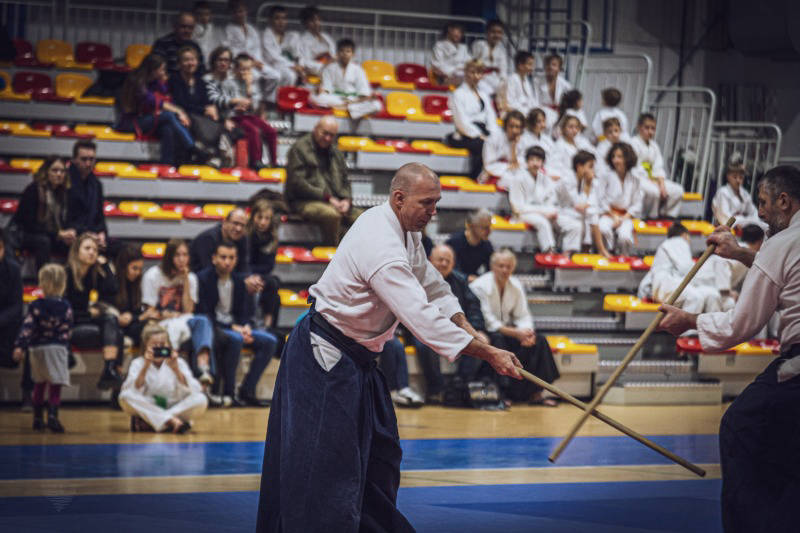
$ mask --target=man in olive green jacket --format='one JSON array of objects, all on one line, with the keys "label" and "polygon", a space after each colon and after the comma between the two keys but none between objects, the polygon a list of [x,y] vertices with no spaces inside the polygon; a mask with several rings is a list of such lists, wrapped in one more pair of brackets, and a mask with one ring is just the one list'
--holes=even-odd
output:
[{"label": "man in olive green jacket", "polygon": [[334,144],[338,131],[338,124],[332,116],[323,116],[312,131],[297,140],[288,152],[287,178],[284,190],[284,196],[292,212],[299,214],[303,219],[315,223],[320,227],[325,245],[336,246],[344,232],[363,211],[352,206],[352,197],[344,157]]}]

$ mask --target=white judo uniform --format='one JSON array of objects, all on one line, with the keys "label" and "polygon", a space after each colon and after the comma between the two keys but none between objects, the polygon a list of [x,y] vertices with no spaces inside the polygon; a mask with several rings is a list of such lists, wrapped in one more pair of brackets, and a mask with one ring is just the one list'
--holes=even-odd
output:
[{"label": "white judo uniform", "polygon": [[[509,203],[516,218],[530,225],[535,230],[540,249],[547,251],[556,248],[556,233],[562,238],[562,250],[573,252],[580,251],[583,228],[582,218],[575,217],[572,213],[568,213],[559,207],[558,188],[562,187],[561,183],[555,183],[542,172],[534,177],[525,167],[514,173],[509,192]],[[556,216],[555,221],[548,217]],[[569,198],[570,207],[572,209],[572,202]]]},{"label": "white judo uniform", "polygon": [[327,63],[319,59],[324,56],[330,56],[330,61],[333,61],[336,56],[336,50],[334,41],[328,34],[321,32],[318,38],[308,31],[303,31],[293,43],[295,47],[293,54],[298,60],[300,65],[315,75],[319,76]]},{"label": "white judo uniform", "polygon": [[145,363],[144,357],[137,357],[131,362],[126,379],[121,388],[119,399],[120,406],[126,413],[143,418],[157,431],[161,431],[172,417],[177,417],[185,421],[190,421],[205,412],[208,402],[201,385],[193,375],[189,366],[181,357],[177,361],[179,370],[186,380],[187,385],[182,385],[173,371],[165,361],[158,367],[152,363],[147,370],[143,387],[137,388],[135,383]]},{"label": "white judo uniform", "polygon": [[[516,142],[514,153],[512,153],[512,146],[505,131],[497,130],[490,135],[483,146],[483,159],[485,171],[492,176],[498,177],[497,186],[508,190],[515,180],[514,175],[517,171],[525,171],[525,146],[520,136]],[[512,169],[511,164],[515,159],[517,163],[516,169]]]},{"label": "white judo uniform", "polygon": [[523,77],[515,72],[509,75],[505,84],[505,97],[507,108],[520,111],[527,117],[528,113],[533,109],[539,106],[539,103],[536,94],[528,77]]},{"label": "white judo uniform", "polygon": [[460,132],[464,132],[468,138],[478,137],[484,132],[475,124],[481,124],[489,131],[490,135],[501,131],[497,123],[497,117],[490,99],[486,94],[478,91],[478,97],[467,84],[463,83],[452,93],[449,99],[449,107],[453,113],[453,119],[457,129],[453,135],[457,138],[461,138]]},{"label": "white judo uniform", "polygon": [[279,86],[291,86],[296,84],[297,78],[297,74],[293,68],[297,60],[293,54],[296,49],[299,36],[296,32],[286,32],[281,38],[269,27],[265,29],[262,38],[262,55],[264,59],[264,63],[268,65],[278,73],[279,78],[278,82]]},{"label": "white judo uniform", "polygon": [[470,283],[470,289],[480,301],[487,331],[493,332],[504,326],[509,326],[521,329],[534,329],[533,321],[527,303],[527,298],[525,290],[522,284],[515,276],[511,276],[502,294],[499,291],[493,272],[487,272],[477,278]]},{"label": "white judo uniform", "polygon": [[[593,179],[588,193],[580,182],[572,174],[572,178],[560,180],[556,185],[557,203],[559,210],[559,215],[575,220],[580,228],[577,241],[567,240],[566,235],[562,247],[566,251],[580,251],[580,244],[591,245],[592,241],[591,227],[599,225],[599,218],[602,213],[600,194],[601,190],[598,177]],[[583,207],[582,211],[576,207]]]},{"label": "white judo uniform", "polygon": [[361,97],[369,97],[373,93],[365,72],[362,67],[352,60],[343,69],[337,60],[327,65],[322,72],[320,87],[320,93],[311,96],[310,101],[320,107],[347,107],[352,119],[358,119],[372,113],[381,112],[383,105],[378,99],[370,99],[359,101],[354,101]]},{"label": "white judo uniform", "polygon": [[620,123],[620,128],[623,136],[627,138],[630,134],[628,118],[627,117],[622,109],[618,107],[611,107],[603,106],[595,114],[592,121],[591,128],[595,139],[598,139],[604,135],[603,122],[611,118],[617,118]]},{"label": "white judo uniform", "polygon": [[[638,135],[631,138],[630,143],[636,153],[638,166],[642,167],[650,178],[642,181],[643,200],[642,214],[644,218],[654,219],[660,216],[666,216],[677,218],[680,210],[680,206],[684,191],[681,185],[669,179],[664,166],[664,161],[658,144],[652,139],[648,144]],[[663,177],[667,197],[662,203],[657,182],[652,178]]]},{"label": "white judo uniform", "polygon": [[225,26],[224,39],[224,44],[231,49],[234,58],[241,53],[245,53],[262,64],[262,68],[254,68],[254,72],[258,74],[263,93],[268,101],[274,102],[276,98],[276,93],[280,77],[280,73],[265,61],[262,52],[261,35],[253,25],[246,23],[244,27],[238,24],[230,23]]},{"label": "white judo uniform", "polygon": [[742,227],[752,224],[757,225],[766,231],[769,226],[759,218],[755,205],[748,190],[742,186],[737,194],[728,183],[718,189],[712,201],[712,208],[714,215],[715,222],[719,224],[725,224],[732,215],[736,217],[735,226]]},{"label": "white judo uniform", "polygon": [[608,171],[601,175],[598,185],[598,195],[601,202],[601,215],[598,221],[598,227],[608,248],[616,250],[620,255],[629,255],[634,241],[634,228],[632,218],[624,218],[618,227],[614,228],[614,219],[607,213],[614,212],[621,215],[628,214],[633,218],[641,217],[642,195],[642,189],[641,184],[644,179],[636,167],[626,174],[624,180],[620,180],[619,175],[614,171]]},{"label": "white judo uniform", "polygon": [[484,75],[479,83],[480,89],[490,95],[495,94],[500,86],[507,80],[509,67],[509,58],[507,50],[503,42],[497,43],[493,49],[485,39],[480,39],[473,42],[471,50],[473,59],[480,60],[486,68],[491,70]]},{"label": "white judo uniform", "polygon": [[463,79],[464,73],[464,65],[471,59],[466,45],[462,43],[455,44],[447,39],[443,39],[436,42],[432,50],[431,65],[446,76],[451,78],[455,78],[456,83]]},{"label": "white judo uniform", "polygon": [[595,150],[585,137],[578,135],[575,138],[573,143],[568,142],[563,136],[553,143],[552,151],[548,153],[547,166],[549,173],[559,176],[570,176],[573,172],[572,160],[579,150],[584,150],[594,154]]},{"label": "white judo uniform", "polygon": [[564,93],[572,89],[572,84],[561,75],[556,78],[554,95],[550,93],[548,82],[544,76],[537,77],[534,82],[534,88],[536,92],[536,96],[538,101],[541,106],[557,111],[562,97]]},{"label": "white judo uniform", "polygon": [[204,57],[205,61],[208,61],[213,50],[222,44],[222,36],[220,30],[212,23],[204,25],[197,23],[192,34],[192,38],[200,47]]}]

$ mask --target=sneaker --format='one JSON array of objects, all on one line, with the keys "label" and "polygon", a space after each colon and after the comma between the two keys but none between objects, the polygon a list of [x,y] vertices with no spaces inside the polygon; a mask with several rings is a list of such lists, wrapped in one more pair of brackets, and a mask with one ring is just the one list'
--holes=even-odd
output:
[{"label": "sneaker", "polygon": [[399,391],[401,395],[406,396],[410,398],[413,406],[421,406],[425,404],[424,398],[415,391],[409,387],[405,387]]},{"label": "sneaker", "polygon": [[234,402],[232,397],[227,395],[226,395],[222,397],[222,407],[227,408],[228,408],[232,407]]},{"label": "sneaker", "polygon": [[198,378],[201,384],[205,386],[208,386],[214,383],[214,378],[207,369],[204,369]]},{"label": "sneaker", "polygon": [[209,407],[221,407],[223,404],[223,397],[214,394],[207,390],[205,393],[208,400]]},{"label": "sneaker", "polygon": [[415,408],[420,407],[424,404],[424,400],[414,391],[410,387],[406,387],[398,391],[392,391],[391,396],[394,403],[399,407],[408,407]]}]

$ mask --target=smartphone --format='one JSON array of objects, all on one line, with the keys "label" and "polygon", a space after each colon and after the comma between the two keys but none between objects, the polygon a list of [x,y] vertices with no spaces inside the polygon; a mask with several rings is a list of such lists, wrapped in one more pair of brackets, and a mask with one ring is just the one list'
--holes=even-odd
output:
[{"label": "smartphone", "polygon": [[171,349],[168,347],[157,347],[153,348],[153,358],[167,358],[171,356]]}]

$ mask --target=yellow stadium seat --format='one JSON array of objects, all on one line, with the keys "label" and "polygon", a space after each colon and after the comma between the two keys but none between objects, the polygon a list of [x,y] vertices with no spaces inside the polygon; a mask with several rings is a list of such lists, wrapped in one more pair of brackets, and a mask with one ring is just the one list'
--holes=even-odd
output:
[{"label": "yellow stadium seat", "polygon": [[122,178],[133,179],[155,179],[158,177],[157,173],[140,169],[128,162],[98,162],[95,167],[97,171],[105,173],[110,173]]},{"label": "yellow stadium seat", "polygon": [[203,212],[207,215],[213,216],[226,217],[236,206],[233,204],[224,204],[211,203],[203,205]]},{"label": "yellow stadium seat", "polygon": [[749,342],[745,342],[734,347],[733,349],[737,355],[775,355],[771,347],[756,344],[752,344]]},{"label": "yellow stadium seat", "polygon": [[285,168],[263,168],[258,171],[258,175],[263,178],[279,182],[286,182],[286,172]]},{"label": "yellow stadium seat", "polygon": [[654,235],[666,235],[668,230],[667,226],[660,226],[649,224],[642,220],[636,219],[633,220],[635,232],[643,234]]},{"label": "yellow stadium seat", "polygon": [[682,220],[681,223],[692,233],[697,233],[701,234],[705,236],[710,235],[714,230],[714,225],[710,223],[705,221],[687,220]]},{"label": "yellow stadium seat", "polygon": [[415,93],[401,92],[392,92],[387,95],[387,113],[394,115],[400,115],[405,116],[407,120],[414,121],[436,123],[441,122],[442,118],[440,115],[427,114],[422,110],[420,98]]},{"label": "yellow stadium seat", "polygon": [[37,137],[50,137],[52,132],[45,130],[38,130],[31,128],[27,123],[12,121],[0,121],[0,130],[9,130],[11,134],[16,136]]},{"label": "yellow stadium seat", "polygon": [[359,151],[385,153],[390,153],[395,152],[395,148],[391,146],[378,144],[370,138],[364,137],[341,136],[338,140],[338,148],[343,151]]},{"label": "yellow stadium seat", "polygon": [[512,222],[502,217],[494,215],[496,216],[492,216],[491,223],[492,230],[503,230],[520,231],[524,231],[527,229],[525,224],[521,222]]},{"label": "yellow stadium seat", "polygon": [[156,242],[146,242],[142,244],[141,251],[145,258],[152,259],[159,259],[163,257],[166,246],[166,243]]},{"label": "yellow stadium seat", "polygon": [[182,213],[178,211],[166,210],[157,205],[153,205],[143,210],[140,215],[143,219],[152,220],[180,220],[182,217]]},{"label": "yellow stadium seat", "polygon": [[150,45],[142,44],[130,44],[126,50],[125,59],[127,66],[133,69],[138,68],[144,58],[151,52],[152,48]]},{"label": "yellow stadium seat", "polygon": [[452,148],[438,141],[424,140],[416,140],[411,143],[412,148],[423,150],[427,150],[436,155],[457,156],[468,156],[469,154],[467,149]]},{"label": "yellow stadium seat", "polygon": [[36,56],[38,60],[43,63],[54,63],[56,67],[69,69],[92,70],[94,66],[90,63],[79,63],[75,61],[72,46],[66,41],[51,39],[38,41],[36,48]]},{"label": "yellow stadium seat", "polygon": [[405,354],[411,356],[416,356],[417,354],[415,346],[411,345],[404,347]]},{"label": "yellow stadium seat", "polygon": [[0,76],[4,81],[5,86],[0,93],[0,99],[14,101],[31,101],[31,94],[21,94],[13,92],[11,77],[6,71],[0,71]]},{"label": "yellow stadium seat", "polygon": [[337,118],[348,118],[349,116],[349,112],[345,109],[335,108],[331,111],[333,111],[333,116]]},{"label": "yellow stadium seat", "polygon": [[330,261],[333,257],[336,251],[336,247],[329,247],[317,246],[312,249],[311,253],[315,258]]},{"label": "yellow stadium seat", "polygon": [[275,259],[276,263],[283,263],[281,264],[291,263],[294,261],[293,257],[286,255],[282,253],[277,253]]},{"label": "yellow stadium seat", "polygon": [[93,84],[93,80],[88,76],[80,74],[64,73],[57,75],[55,82],[56,92],[58,96],[73,98],[76,103],[84,104],[107,105],[113,105],[114,99],[110,97],[86,97],[82,96],[85,90]]},{"label": "yellow stadium seat", "polygon": [[16,158],[12,158],[9,162],[10,166],[14,168],[25,169],[30,170],[31,173],[36,173],[45,160],[41,159]]},{"label": "yellow stadium seat", "polygon": [[643,261],[647,266],[652,267],[654,260],[654,255],[648,255],[643,258]]},{"label": "yellow stadium seat", "polygon": [[597,354],[598,350],[597,346],[593,344],[580,344],[572,342],[572,340],[565,336],[546,336],[548,343],[552,351],[556,353],[576,354]]},{"label": "yellow stadium seat", "polygon": [[409,82],[400,82],[396,80],[394,66],[390,63],[384,61],[370,60],[366,60],[361,63],[362,67],[365,71],[368,79],[370,83],[378,83],[383,89],[393,89],[414,90],[414,84]]},{"label": "yellow stadium seat", "polygon": [[318,86],[320,82],[320,77],[312,75],[311,75],[307,77],[307,82],[312,85]]},{"label": "yellow stadium seat", "polygon": [[145,201],[123,201],[118,204],[118,208],[121,212],[126,213],[132,213],[137,215],[142,216],[144,212],[154,208],[158,208],[158,205],[153,202]]},{"label": "yellow stadium seat", "polygon": [[613,294],[604,296],[603,307],[604,311],[621,312],[656,312],[661,305],[657,303],[647,303],[632,295],[626,295]]},{"label": "yellow stadium seat", "polygon": [[238,182],[240,177],[229,174],[224,174],[220,172],[215,168],[204,165],[182,165],[178,168],[178,172],[182,175],[189,176],[189,175],[199,177],[201,181],[212,182]]},{"label": "yellow stadium seat", "polygon": [[702,196],[700,193],[692,192],[685,192],[683,195],[683,200],[686,201],[702,201]]},{"label": "yellow stadium seat", "polygon": [[281,303],[282,306],[291,307],[310,307],[310,305],[305,298],[304,298],[290,290],[284,289],[279,289],[278,292]]},{"label": "yellow stadium seat", "polygon": [[98,140],[121,141],[135,141],[135,135],[131,133],[123,133],[114,131],[110,126],[104,125],[96,125],[80,124],[75,126],[75,131],[80,134],[89,134],[94,136]]},{"label": "yellow stadium seat", "polygon": [[630,270],[630,266],[628,263],[624,263],[609,261],[606,258],[599,254],[573,254],[571,258],[572,262],[581,265],[588,265],[597,270],[610,271],[625,271]]},{"label": "yellow stadium seat", "polygon": [[443,187],[455,188],[469,192],[487,192],[492,193],[497,191],[496,186],[492,184],[480,184],[469,178],[464,176],[440,176],[440,182]]},{"label": "yellow stadium seat", "polygon": [[23,302],[27,304],[44,297],[44,292],[40,288],[36,287],[29,291],[27,287],[23,291]]}]

